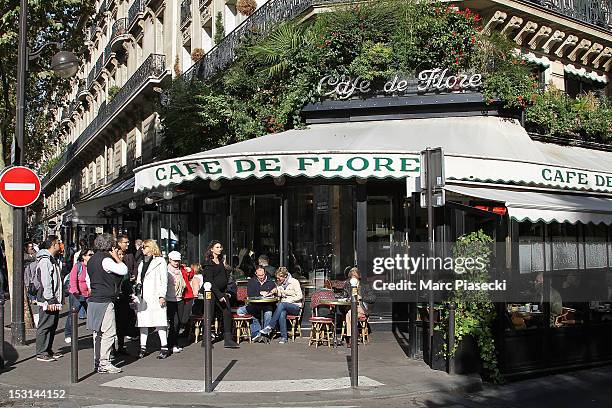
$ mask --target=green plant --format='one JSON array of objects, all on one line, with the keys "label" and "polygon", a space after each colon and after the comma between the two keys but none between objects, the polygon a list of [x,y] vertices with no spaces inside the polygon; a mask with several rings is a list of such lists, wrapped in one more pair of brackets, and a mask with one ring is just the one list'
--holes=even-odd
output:
[{"label": "green plant", "polygon": [[534,96],[532,103],[526,110],[526,125],[529,130],[542,134],[548,134],[556,136],[569,136],[575,138],[594,139],[600,142],[607,142],[612,135],[612,108],[609,101],[605,98],[598,98],[592,93],[580,95],[574,100],[561,91],[553,87],[549,87],[548,89]]},{"label": "green plant", "polygon": [[[499,371],[492,326],[496,316],[495,307],[487,291],[470,291],[457,289],[450,294],[449,301],[456,303],[455,320],[455,337],[456,345],[467,336],[472,335],[476,341],[483,366],[483,377],[488,380],[497,383],[503,380]],[[489,272],[492,251],[491,247],[493,240],[481,230],[458,237],[453,249],[453,258],[458,258],[480,260],[483,267],[477,262],[470,266],[466,263],[464,273],[459,278],[474,282],[490,282],[490,276]],[[442,331],[445,338],[448,332],[448,314],[446,310],[442,315],[441,321],[436,329]],[[455,356],[456,348],[452,350],[444,349],[444,355],[449,356]]]},{"label": "green plant", "polygon": [[108,100],[109,102],[112,101],[119,92],[122,89],[118,86],[114,85],[108,88]]},{"label": "green plant", "polygon": [[223,16],[222,12],[219,11],[216,16],[215,23],[215,27],[214,42],[215,44],[219,44],[225,37],[225,29],[223,21]]},{"label": "green plant", "polygon": [[380,43],[375,43],[368,41],[363,44],[360,54],[353,60],[349,66],[349,71],[354,74],[368,80],[372,80],[375,78],[387,76],[391,74],[390,68],[393,56],[393,49],[387,45]]},{"label": "green plant", "polygon": [[483,91],[486,100],[500,99],[506,108],[523,109],[529,104],[538,90],[538,85],[531,71],[532,66],[514,53],[514,44],[502,35],[495,34],[489,37],[481,36],[477,42],[479,51],[474,54],[473,65],[476,71],[484,74]]}]

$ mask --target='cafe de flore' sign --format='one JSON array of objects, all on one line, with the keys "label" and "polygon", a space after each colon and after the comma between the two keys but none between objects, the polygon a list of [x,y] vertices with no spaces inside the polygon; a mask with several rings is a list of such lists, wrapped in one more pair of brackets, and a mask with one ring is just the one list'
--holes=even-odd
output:
[{"label": "'cafe de flore' sign", "polygon": [[345,100],[355,96],[379,93],[389,95],[409,93],[445,92],[475,90],[482,86],[482,75],[477,73],[471,74],[462,73],[458,74],[449,74],[449,68],[436,68],[419,72],[416,79],[406,79],[398,74],[384,83],[381,89],[372,89],[372,82],[361,77],[352,78],[344,75],[339,76],[329,75],[322,78],[319,82],[317,90],[320,95],[333,97],[341,100]]}]

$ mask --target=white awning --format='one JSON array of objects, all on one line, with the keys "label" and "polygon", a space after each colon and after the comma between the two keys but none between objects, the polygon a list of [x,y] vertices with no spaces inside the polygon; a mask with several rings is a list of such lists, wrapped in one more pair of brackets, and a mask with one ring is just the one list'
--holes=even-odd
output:
[{"label": "white awning", "polygon": [[375,121],[320,124],[312,125],[305,129],[297,129],[264,136],[195,154],[142,166],[135,170],[136,178],[135,191],[147,190],[193,180],[198,178],[211,180],[290,176],[334,178],[417,178],[420,170],[420,152],[428,147],[443,146],[446,155],[459,155],[520,160],[543,161],[544,157],[538,150],[530,147],[532,141],[522,127],[515,121],[494,117],[470,117]]},{"label": "white awning", "polygon": [[592,223],[597,224],[604,223],[608,225],[612,224],[612,199],[566,194],[553,194],[527,191],[523,191],[452,185],[447,185],[444,189],[466,196],[503,203],[507,207],[509,216],[518,221],[529,221],[534,222],[543,221],[547,223],[555,221],[561,223],[568,222],[574,224],[578,222],[585,224]]}]

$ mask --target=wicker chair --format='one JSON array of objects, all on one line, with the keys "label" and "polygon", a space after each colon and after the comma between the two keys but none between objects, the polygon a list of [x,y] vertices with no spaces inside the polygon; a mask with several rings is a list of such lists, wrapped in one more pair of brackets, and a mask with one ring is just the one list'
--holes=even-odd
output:
[{"label": "wicker chair", "polygon": [[[247,314],[239,315],[236,310],[232,309],[232,316],[235,327],[236,333],[236,340],[239,345],[241,339],[246,339],[251,343],[251,331],[250,326],[253,315]],[[247,288],[244,286],[237,286],[237,299],[239,303],[244,304],[247,298]]]},{"label": "wicker chair", "polygon": [[[358,323],[359,340],[365,345],[370,343],[369,317],[368,316],[359,316]],[[348,331],[346,327],[346,321],[343,321],[342,325],[341,334],[341,338],[344,338],[345,334],[347,336],[349,335]]]},{"label": "wicker chair", "polygon": [[300,310],[298,315],[292,315],[288,314],[286,317],[289,322],[290,322],[291,326],[291,331],[288,333],[294,343],[297,335],[302,336],[301,327],[301,323],[303,312],[305,299],[303,295]]},{"label": "wicker chair", "polygon": [[312,326],[310,339],[309,340],[309,346],[314,343],[316,348],[317,348],[320,343],[323,344],[327,343],[328,346],[331,347],[332,339],[331,330],[335,330],[335,327],[333,318],[327,317],[318,317],[318,309],[321,305],[321,301],[326,299],[331,300],[335,299],[334,292],[327,290],[322,291],[318,291],[312,294],[311,299],[311,304],[313,315],[309,320]]}]

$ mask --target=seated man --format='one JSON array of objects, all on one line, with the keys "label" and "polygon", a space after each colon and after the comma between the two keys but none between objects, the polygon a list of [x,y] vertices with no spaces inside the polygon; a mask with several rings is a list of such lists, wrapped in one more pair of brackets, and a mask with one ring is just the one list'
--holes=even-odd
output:
[{"label": "seated man", "polygon": [[288,342],[287,322],[286,318],[288,314],[297,315],[300,313],[301,303],[303,297],[299,281],[291,276],[286,267],[279,267],[276,273],[276,277],[277,287],[273,289],[270,293],[275,294],[280,298],[280,300],[269,324],[265,325],[266,327],[261,330],[261,334],[268,336],[278,323],[280,327],[281,337],[279,343],[283,344]]},{"label": "seated man", "polygon": [[[244,314],[250,314],[253,316],[251,326],[251,335],[254,342],[262,341],[263,339],[260,333],[261,327],[259,319],[263,311],[264,317],[264,327],[268,325],[272,317],[273,309],[273,303],[258,303],[240,307],[237,312],[239,315]],[[247,294],[249,298],[262,296],[275,289],[275,284],[272,280],[268,278],[263,266],[257,265],[255,273],[255,278],[250,279],[247,286]]]}]

